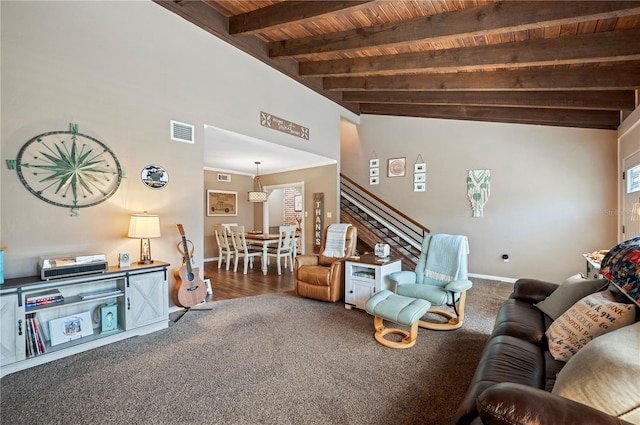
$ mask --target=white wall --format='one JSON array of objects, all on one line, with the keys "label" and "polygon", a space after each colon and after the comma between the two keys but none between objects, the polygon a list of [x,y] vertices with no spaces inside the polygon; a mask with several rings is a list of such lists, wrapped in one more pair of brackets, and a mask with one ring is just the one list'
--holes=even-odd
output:
[{"label": "white wall", "polygon": [[[2,97],[1,101],[2,205],[0,244],[8,246],[5,259],[6,278],[35,274],[39,256],[56,256],[90,252],[104,252],[111,264],[117,264],[118,252],[129,251],[137,259],[138,243],[126,238],[129,214],[147,210],[161,215],[162,238],[152,241],[153,257],[180,266],[181,257],[175,247],[180,240],[174,224],[183,223],[188,238],[194,242],[196,264],[202,264],[203,254],[204,179],[203,174],[203,129],[206,124],[339,159],[339,119],[345,110],[150,1],[110,2],[0,2],[1,12]],[[36,198],[22,186],[15,171],[6,169],[5,160],[16,158],[20,148],[31,138],[47,131],[67,129],[70,122],[79,124],[80,132],[97,138],[114,151],[126,172],[126,177],[116,194],[105,203],[81,210],[79,217],[71,217],[68,210],[50,205]],[[297,138],[260,126],[259,111],[266,111],[310,128],[310,140],[302,143]],[[163,165],[171,175],[168,187],[158,191],[143,187],[139,176],[143,167],[152,163]],[[172,119],[195,125],[195,145],[170,141],[168,124]]]},{"label": "white wall", "polygon": [[[343,123],[341,171],[372,192],[426,226],[434,233],[468,234],[471,248],[470,273],[514,278],[525,277],[559,280],[586,269],[582,253],[608,248],[616,243],[616,154],[616,131],[609,131],[477,122],[363,115],[359,126]],[[469,169],[491,169],[491,193],[481,218],[473,218],[466,187],[466,178]],[[413,166],[420,154],[427,166],[427,191],[422,193],[413,192]],[[387,178],[387,158],[407,157],[407,177]],[[380,185],[369,186],[368,163],[374,153],[380,160]],[[502,253],[511,256],[508,263],[502,262]]]}]

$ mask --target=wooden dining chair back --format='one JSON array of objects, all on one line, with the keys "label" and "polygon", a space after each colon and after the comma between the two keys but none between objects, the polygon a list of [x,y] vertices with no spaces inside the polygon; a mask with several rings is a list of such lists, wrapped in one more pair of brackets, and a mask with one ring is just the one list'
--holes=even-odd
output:
[{"label": "wooden dining chair back", "polygon": [[219,253],[218,258],[218,268],[220,268],[224,257],[226,261],[226,270],[229,270],[231,260],[235,255],[235,251],[232,244],[229,243],[228,227],[221,224],[215,224],[214,227],[214,232]]},{"label": "wooden dining chair back", "polygon": [[272,257],[276,258],[278,274],[281,275],[281,259],[284,259],[284,266],[286,270],[288,261],[292,270],[293,268],[294,254],[296,241],[295,234],[297,226],[293,225],[294,226],[279,226],[279,238],[277,248],[274,250],[267,251],[267,258]]},{"label": "wooden dining chair back", "polygon": [[232,235],[232,239],[235,252],[234,272],[237,272],[239,260],[242,257],[244,264],[244,269],[243,274],[247,274],[249,264],[253,269],[254,258],[262,256],[263,254],[262,250],[247,245],[244,226],[231,226],[230,231]]}]

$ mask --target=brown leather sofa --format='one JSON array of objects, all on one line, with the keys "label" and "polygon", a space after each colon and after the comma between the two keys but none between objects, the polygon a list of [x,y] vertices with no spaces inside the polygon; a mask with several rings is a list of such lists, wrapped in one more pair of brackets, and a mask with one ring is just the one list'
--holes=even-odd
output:
[{"label": "brown leather sofa", "polygon": [[357,229],[352,225],[347,228],[345,246],[345,254],[343,258],[327,257],[323,255],[327,238],[327,227],[324,232],[324,236],[319,255],[301,255],[297,256],[295,261],[294,278],[295,289],[297,294],[302,297],[315,299],[323,301],[334,302],[340,300],[344,295],[344,258],[355,255],[357,242]]},{"label": "brown leather sofa", "polygon": [[[493,332],[483,350],[478,367],[466,394],[454,417],[454,425],[536,424],[553,425],[574,425],[626,424],[626,422],[585,405],[551,393],[558,373],[566,363],[554,359],[549,352],[545,331],[553,321],[533,305],[543,300],[558,288],[557,284],[530,279],[520,279],[515,283],[514,290],[509,299],[504,302],[499,310]],[[616,291],[610,285],[609,290]]]}]

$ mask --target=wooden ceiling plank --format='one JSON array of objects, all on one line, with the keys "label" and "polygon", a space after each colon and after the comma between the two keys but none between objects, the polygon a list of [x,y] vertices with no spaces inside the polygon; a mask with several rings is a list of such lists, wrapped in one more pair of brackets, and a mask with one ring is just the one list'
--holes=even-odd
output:
[{"label": "wooden ceiling plank", "polygon": [[640,59],[640,29],[623,30],[543,40],[534,40],[495,45],[488,45],[476,47],[414,53],[322,61],[300,62],[298,73],[302,76],[315,76],[368,75],[379,73],[390,75],[428,70],[450,70],[477,69],[501,67],[523,67],[547,65],[563,65],[579,63],[620,61]]},{"label": "wooden ceiling plank", "polygon": [[463,106],[432,106],[408,105],[361,104],[361,113],[368,114],[433,118],[515,123],[587,128],[616,130],[620,123],[620,114],[615,111],[591,111],[564,109],[539,109]]},{"label": "wooden ceiling plank", "polygon": [[499,106],[535,108],[589,109],[618,111],[623,110],[633,111],[635,107],[635,90],[608,90],[606,91],[556,91],[552,92],[542,91],[519,92],[507,91],[486,92],[472,91],[439,91],[418,92],[396,91],[362,91],[344,92],[343,101],[357,103],[383,103],[421,105],[458,105],[481,106]]},{"label": "wooden ceiling plank", "polygon": [[417,90],[421,91],[440,90],[468,90],[477,91],[510,90],[528,91],[533,90],[632,90],[640,86],[640,65],[633,64],[605,67],[589,66],[572,68],[532,69],[486,72],[467,72],[452,74],[398,75],[391,78],[378,76],[370,77],[346,77],[324,78],[324,89],[329,90]]},{"label": "wooden ceiling plank", "polygon": [[296,22],[298,23],[314,19],[324,15],[329,15],[337,13],[353,12],[365,7],[370,7],[370,2],[379,0],[369,0],[357,1],[353,0],[339,1],[288,1],[275,4],[271,6],[234,16],[229,18],[229,33],[232,35],[242,35],[255,34],[267,30],[273,29]]},{"label": "wooden ceiling plank", "polygon": [[353,51],[397,45],[405,45],[425,40],[436,41],[457,38],[525,30],[547,25],[568,25],[588,20],[601,19],[640,14],[640,1],[569,1],[553,2],[553,7],[541,7],[541,1],[506,1],[408,20],[401,22],[387,23],[371,27],[311,37],[278,41],[269,43],[269,53],[271,57],[305,57],[321,53],[341,51]]}]

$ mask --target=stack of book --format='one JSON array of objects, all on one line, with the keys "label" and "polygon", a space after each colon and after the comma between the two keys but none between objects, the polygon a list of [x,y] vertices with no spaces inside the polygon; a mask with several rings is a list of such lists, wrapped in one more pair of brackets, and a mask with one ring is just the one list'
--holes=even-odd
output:
[{"label": "stack of book", "polygon": [[36,356],[44,353],[45,351],[44,345],[39,325],[36,320],[36,313],[26,315],[26,353],[28,358]]},{"label": "stack of book", "polygon": [[25,308],[28,310],[38,306],[40,306],[64,302],[64,298],[62,294],[56,289],[51,289],[53,290],[45,291],[40,293],[28,295],[26,299],[26,303]]}]

